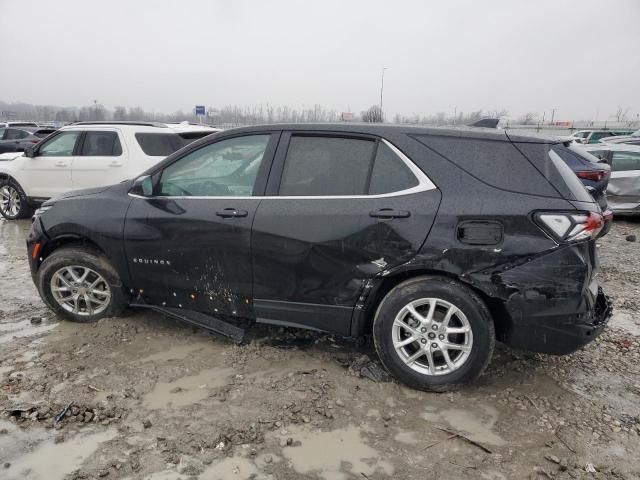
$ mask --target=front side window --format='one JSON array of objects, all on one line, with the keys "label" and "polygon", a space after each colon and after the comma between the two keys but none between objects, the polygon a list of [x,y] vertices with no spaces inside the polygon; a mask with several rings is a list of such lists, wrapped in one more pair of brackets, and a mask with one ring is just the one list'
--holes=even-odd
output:
[{"label": "front side window", "polygon": [[118,156],[122,155],[122,147],[116,132],[99,131],[97,132],[87,132],[85,137],[80,155],[85,156]]},{"label": "front side window", "polygon": [[5,136],[8,129],[3,127],[4,128],[0,128],[0,140],[5,140]]},{"label": "front side window", "polygon": [[81,132],[77,131],[65,131],[49,140],[45,141],[38,150],[38,156],[72,156],[76,142]]},{"label": "front side window", "polygon": [[621,171],[640,170],[640,152],[623,152],[614,152],[612,158],[612,171]]},{"label": "front side window", "polygon": [[223,140],[200,148],[188,154],[169,166],[162,172],[158,188],[159,195],[164,196],[252,196],[256,178],[271,136],[267,135],[251,135]]},{"label": "front side window", "polygon": [[376,142],[371,140],[361,139],[315,136],[293,136],[290,141],[280,185],[279,194],[283,196],[318,196],[363,195],[367,193],[368,183]]}]

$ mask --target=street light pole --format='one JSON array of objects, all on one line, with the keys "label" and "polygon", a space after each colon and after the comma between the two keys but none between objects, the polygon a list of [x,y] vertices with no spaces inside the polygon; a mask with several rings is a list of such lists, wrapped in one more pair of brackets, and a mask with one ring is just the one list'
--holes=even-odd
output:
[{"label": "street light pole", "polygon": [[379,105],[380,113],[380,120],[382,123],[383,119],[383,96],[384,80],[384,76],[385,70],[388,68],[384,67],[382,68],[381,77],[380,100],[380,107]]}]

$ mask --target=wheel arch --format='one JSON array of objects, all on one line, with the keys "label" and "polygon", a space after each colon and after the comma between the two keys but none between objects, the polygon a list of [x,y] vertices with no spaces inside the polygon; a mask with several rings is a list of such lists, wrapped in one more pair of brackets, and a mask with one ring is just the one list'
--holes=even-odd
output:
[{"label": "wheel arch", "polygon": [[49,240],[44,244],[40,254],[40,258],[39,265],[49,256],[55,251],[61,249],[59,248],[76,246],[90,249],[101,255],[106,256],[104,250],[98,246],[99,245],[87,237],[73,233],[71,234],[63,234]]},{"label": "wheel arch", "polygon": [[421,276],[442,277],[452,280],[468,288],[479,296],[488,309],[494,324],[497,340],[502,340],[508,338],[512,327],[512,321],[510,316],[501,300],[491,296],[475,285],[449,272],[421,267],[415,267],[406,269],[400,269],[379,279],[372,287],[363,304],[354,314],[352,322],[352,336],[357,337],[370,334],[372,330],[374,317],[380,303],[389,292],[402,282]]}]

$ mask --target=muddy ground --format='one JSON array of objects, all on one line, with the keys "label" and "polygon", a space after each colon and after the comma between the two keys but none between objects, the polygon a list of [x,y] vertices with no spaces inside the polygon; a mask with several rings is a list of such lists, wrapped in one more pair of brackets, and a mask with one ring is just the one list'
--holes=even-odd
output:
[{"label": "muddy ground", "polygon": [[[0,479],[6,479],[222,479],[405,479],[640,478],[640,243],[625,240],[626,235],[640,235],[640,224],[617,220],[611,233],[600,241],[601,281],[616,305],[616,314],[606,332],[587,348],[564,358],[517,352],[499,346],[487,371],[475,385],[454,394],[432,394],[413,391],[385,378],[368,346],[320,334],[281,329],[255,329],[252,343],[242,347],[150,312],[132,311],[125,317],[84,325],[60,321],[43,306],[30,279],[23,242],[30,222],[0,222]],[[66,408],[65,416],[57,423],[54,418]]]}]

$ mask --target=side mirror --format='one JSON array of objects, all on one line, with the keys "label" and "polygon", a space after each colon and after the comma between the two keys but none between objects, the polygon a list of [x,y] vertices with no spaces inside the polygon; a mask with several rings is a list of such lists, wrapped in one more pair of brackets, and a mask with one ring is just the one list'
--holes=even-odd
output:
[{"label": "side mirror", "polygon": [[132,188],[130,189],[130,193],[136,195],[147,197],[152,196],[153,192],[153,182],[151,176],[146,175],[137,178],[134,181]]},{"label": "side mirror", "polygon": [[24,156],[30,158],[34,158],[35,156],[35,147],[33,146],[26,146],[24,149]]}]

